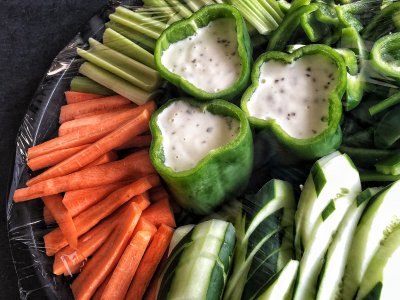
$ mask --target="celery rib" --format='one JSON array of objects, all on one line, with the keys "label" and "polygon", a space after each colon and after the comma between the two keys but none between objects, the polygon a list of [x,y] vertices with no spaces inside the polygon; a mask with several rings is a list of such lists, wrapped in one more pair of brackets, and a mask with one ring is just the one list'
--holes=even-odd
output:
[{"label": "celery rib", "polygon": [[147,92],[142,90],[117,76],[89,62],[84,62],[81,66],[79,70],[80,73],[95,81],[104,86],[125,97],[135,103],[141,105],[148,101],[151,94]]},{"label": "celery rib", "polygon": [[107,96],[113,95],[116,93],[111,90],[86,77],[80,76],[75,76],[72,80],[70,84],[70,87],[71,91],[90,93],[92,93]]},{"label": "celery rib", "polygon": [[139,13],[130,10],[120,6],[116,8],[115,14],[125,18],[140,25],[153,28],[154,29],[161,33],[166,27],[166,24],[155,19],[150,17],[144,16]]},{"label": "celery rib", "polygon": [[117,23],[125,26],[143,34],[151,38],[156,39],[160,36],[161,32],[147,26],[142,25],[118,15],[112,14],[109,17],[111,21],[113,21]]},{"label": "celery rib", "polygon": [[183,18],[187,18],[191,16],[192,14],[192,12],[184,5],[177,0],[166,0],[167,3]]}]

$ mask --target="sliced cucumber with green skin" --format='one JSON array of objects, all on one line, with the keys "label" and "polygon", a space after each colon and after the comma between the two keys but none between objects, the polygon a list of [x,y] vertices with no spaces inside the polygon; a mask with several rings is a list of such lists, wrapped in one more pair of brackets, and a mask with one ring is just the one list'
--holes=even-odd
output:
[{"label": "sliced cucumber with green skin", "polygon": [[350,158],[345,154],[340,154],[339,152],[335,152],[318,160],[314,165],[301,193],[295,219],[296,225],[296,236],[295,241],[297,258],[301,259],[301,254],[305,248],[313,238],[312,232],[316,223],[324,210],[332,199],[339,198],[344,195],[346,199],[353,197],[362,190],[358,172],[354,166]]},{"label": "sliced cucumber with green skin", "polygon": [[357,292],[369,264],[380,245],[381,241],[387,237],[396,225],[400,224],[400,203],[399,199],[400,191],[400,181],[397,181],[381,191],[370,200],[370,203],[363,214],[354,234],[348,258],[348,262],[345,271],[343,282],[343,299],[353,299]]},{"label": "sliced cucumber with green skin", "polygon": [[188,233],[184,237],[173,250],[167,261],[167,264],[162,274],[160,287],[157,299],[221,299],[232,259],[235,243],[235,230],[232,224],[221,220],[210,220],[197,225]]},{"label": "sliced cucumber with green skin", "polygon": [[282,270],[277,278],[268,288],[257,300],[288,300],[292,299],[293,287],[295,282],[299,264],[298,260],[290,260],[287,264]]},{"label": "sliced cucumber with green skin", "polygon": [[321,274],[319,276],[320,280],[316,300],[334,300],[340,298],[340,290],[345,267],[350,248],[353,235],[361,215],[369,200],[382,189],[380,188],[368,188],[359,194],[353,202],[342,221],[329,247]]},{"label": "sliced cucumber with green skin", "polygon": [[385,240],[383,241],[370,262],[364,276],[359,289],[356,300],[371,299],[394,300],[399,298],[400,291],[398,274],[400,267],[400,226],[396,226]]},{"label": "sliced cucumber with green skin", "polygon": [[[311,299],[315,299],[317,292],[318,276],[322,270],[324,258],[334,235],[348,210],[361,189],[361,184],[358,173],[353,173],[352,178],[348,178],[347,185],[337,179],[333,183],[338,184],[336,188],[332,188],[332,192],[342,189],[342,192],[338,194],[325,194],[328,198],[328,203],[322,210],[319,217],[316,221],[312,230],[305,243],[304,252],[300,261],[298,280],[293,299],[298,300]],[[340,168],[338,171],[343,172],[350,172],[349,168],[340,169],[344,166],[339,163],[336,165]],[[333,177],[326,182],[325,186],[329,185],[331,181],[336,179]],[[340,156],[330,161],[337,161]],[[325,165],[329,166],[329,162]],[[319,197],[316,201],[320,201]]]},{"label": "sliced cucumber with green skin", "polygon": [[186,225],[182,226],[181,226],[175,229],[175,230],[170,243],[168,255],[169,256],[173,250],[184,237],[192,230],[195,225],[191,224]]},{"label": "sliced cucumber with green skin", "polygon": [[292,245],[293,235],[293,217],[295,206],[295,202],[291,185],[289,183],[279,180],[271,180],[263,186],[256,195],[243,201],[243,214],[239,214],[235,225],[238,239],[237,246],[235,251],[234,268],[231,276],[228,282],[224,295],[224,299],[230,300],[239,299],[254,299],[265,291],[273,277],[280,271],[293,256],[293,249]]}]

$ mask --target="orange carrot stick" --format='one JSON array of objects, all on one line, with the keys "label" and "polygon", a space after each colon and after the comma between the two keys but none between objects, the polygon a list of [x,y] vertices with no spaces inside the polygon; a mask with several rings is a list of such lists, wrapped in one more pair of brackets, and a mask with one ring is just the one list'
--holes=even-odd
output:
[{"label": "orange carrot stick", "polygon": [[137,107],[132,103],[130,104],[123,105],[113,108],[111,108],[99,110],[94,111],[83,114],[80,114],[74,117],[74,119],[69,121],[72,121],[84,118],[101,115],[114,112],[114,113],[119,112],[126,111],[135,107]]},{"label": "orange carrot stick", "polygon": [[152,234],[146,231],[138,231],[133,237],[130,242],[126,248],[112,274],[111,278],[103,292],[101,299],[106,300],[119,300],[124,298],[128,290],[129,286],[150,241]]},{"label": "orange carrot stick", "polygon": [[92,298],[92,300],[100,300],[105,289],[108,283],[111,278],[113,271],[113,269],[107,276],[106,278],[99,287],[96,291]]},{"label": "orange carrot stick", "polygon": [[146,209],[150,206],[151,203],[150,203],[149,199],[142,194],[138,195],[134,196],[131,201],[135,202],[141,209],[142,211]]},{"label": "orange carrot stick", "polygon": [[63,136],[52,139],[41,144],[32,147],[28,149],[28,158],[31,159],[38,156],[50,153],[57,150],[62,149],[70,148],[95,142],[109,133],[132,119],[145,110],[151,113],[156,109],[156,104],[152,101],[147,102],[147,103],[120,114],[115,118],[106,120],[103,122],[90,125],[80,128],[77,130]]},{"label": "orange carrot stick", "polygon": [[164,224],[174,228],[176,225],[174,215],[171,209],[170,204],[167,198],[164,198],[154,203],[142,213],[142,216],[155,225],[158,226],[161,224]]},{"label": "orange carrot stick", "polygon": [[78,246],[76,250],[67,245],[55,254],[53,266],[53,273],[57,275],[72,275],[79,271],[84,261],[95,253],[106,240],[123,214],[123,209],[126,208],[126,204],[111,215],[111,216],[105,219],[85,234],[78,239]]},{"label": "orange carrot stick", "polygon": [[60,112],[60,116],[59,120],[60,124],[70,120],[73,120],[76,116],[87,113],[102,110],[111,109],[123,106],[131,103],[130,100],[118,95],[114,96],[111,96],[97,99],[89,100],[77,103],[69,104],[62,106]]},{"label": "orange carrot stick", "polygon": [[73,91],[66,91],[65,94],[67,104],[69,104],[81,102],[88,100],[96,99],[105,97],[103,96],[105,95],[100,95],[96,94],[79,92]]},{"label": "orange carrot stick", "polygon": [[107,196],[112,192],[129,184],[132,183],[132,180],[128,180],[97,187],[79,190],[66,192],[63,199],[63,203],[73,217],[77,215],[96,203],[103,199]]},{"label": "orange carrot stick", "polygon": [[156,232],[157,232],[157,228],[150,222],[144,218],[142,217],[141,216],[135,228],[134,233],[134,234],[140,231],[145,231],[150,232],[153,237]]},{"label": "orange carrot stick", "polygon": [[[135,196],[140,194],[146,191],[159,182],[159,179],[157,175],[151,175],[153,176],[144,177],[127,186],[113,192],[108,197],[94,205],[77,216],[73,220],[79,236],[87,232],[103,219],[108,216],[125,203]],[[46,255],[51,256],[67,245],[67,242],[59,229],[58,228],[44,235],[44,239],[46,250]],[[135,203],[135,205],[139,207],[139,205]]]},{"label": "orange carrot stick", "polygon": [[142,260],[139,265],[131,284],[125,299],[142,299],[143,296],[164,254],[167,249],[172,237],[174,230],[170,227],[166,225],[162,224],[159,228],[147,250]]},{"label": "orange carrot stick", "polygon": [[144,176],[155,172],[155,171],[149,159],[148,151],[142,150],[128,156],[121,160],[97,166],[89,167],[71,174],[43,181],[29,187],[16,190],[14,194],[14,201],[17,202],[33,199],[40,197],[59,193],[69,191],[82,189],[100,186],[104,184],[109,184],[129,179],[133,176]]},{"label": "orange carrot stick", "polygon": [[129,203],[123,217],[120,218],[120,224],[117,224],[113,233],[103,246],[100,249],[88,262],[84,269],[72,283],[71,288],[75,299],[78,300],[90,299],[94,294],[97,289],[116,265],[132,235],[134,229],[139,219],[141,211],[139,207],[134,203]]},{"label": "orange carrot stick", "polygon": [[143,298],[143,300],[157,300],[157,297],[160,283],[160,279],[165,265],[166,265],[168,256],[166,251],[155,273],[152,278]]},{"label": "orange carrot stick", "polygon": [[144,111],[135,118],[98,141],[67,159],[49,169],[32,179],[28,181],[27,185],[30,186],[41,181],[70,174],[71,173],[79,170],[85,166],[99,158],[103,155],[134,137],[147,130],[150,116],[147,111]]},{"label": "orange carrot stick", "polygon": [[54,216],[51,213],[49,209],[45,206],[43,206],[43,216],[45,224],[51,224],[55,222]]},{"label": "orange carrot stick", "polygon": [[122,124],[132,119],[138,115],[143,111],[146,110],[150,112],[154,111],[155,106],[153,101],[148,102],[148,103],[135,107],[131,105],[127,108],[122,108],[118,110],[96,115],[84,117],[66,122],[61,125],[58,130],[58,135],[61,136],[65,135],[83,128],[89,128],[97,126],[97,127],[105,122],[109,122],[112,120],[120,126]]},{"label": "orange carrot stick", "polygon": [[95,166],[111,162],[115,161],[118,159],[118,155],[113,151],[111,151],[101,156],[97,159],[85,166],[85,168],[92,166]]},{"label": "orange carrot stick", "polygon": [[167,192],[163,186],[159,186],[150,190],[150,198],[152,202],[156,202],[160,200],[165,198],[169,198],[168,192]]},{"label": "orange carrot stick", "polygon": [[58,150],[55,151],[47,154],[36,157],[32,159],[28,160],[27,164],[32,171],[34,171],[48,167],[54,166],[62,161],[84,149],[88,147],[90,145],[82,145],[76,147]]},{"label": "orange carrot stick", "polygon": [[78,244],[78,236],[77,232],[76,227],[71,216],[67,210],[62,203],[62,197],[57,194],[55,195],[47,196],[42,198],[45,205],[49,210],[54,217],[59,226],[59,230],[60,230],[70,246],[74,249],[76,249]]},{"label": "orange carrot stick", "polygon": [[125,149],[143,147],[149,147],[151,143],[152,139],[152,136],[149,134],[145,135],[140,135],[135,137],[126,143],[116,148],[116,150],[120,150]]}]

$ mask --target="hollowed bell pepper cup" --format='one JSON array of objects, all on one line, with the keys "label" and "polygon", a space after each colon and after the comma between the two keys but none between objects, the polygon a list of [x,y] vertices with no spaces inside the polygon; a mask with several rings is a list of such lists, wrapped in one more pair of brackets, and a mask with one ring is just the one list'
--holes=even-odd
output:
[{"label": "hollowed bell pepper cup", "polygon": [[393,33],[385,36],[376,41],[372,48],[371,53],[372,58],[371,63],[375,70],[382,74],[393,78],[400,81],[400,56],[399,52],[400,44],[400,33]]},{"label": "hollowed bell pepper cup", "polygon": [[[222,99],[229,100],[240,94],[247,86],[250,76],[252,50],[249,36],[244,20],[238,10],[232,6],[223,4],[216,4],[203,7],[189,18],[174,23],[163,32],[157,41],[154,54],[157,69],[164,78],[190,95],[200,100]],[[199,42],[199,48],[205,46],[200,36],[199,31],[210,26],[215,21],[227,19],[234,19],[235,41],[232,43],[223,36],[216,41],[224,49],[231,49],[223,47],[230,47],[237,42],[237,48],[230,51],[233,57],[226,57],[217,61],[210,56],[211,50],[207,49],[194,58],[193,49],[186,50],[190,52],[180,53],[178,50],[173,52],[173,61],[180,59],[186,55],[191,55],[191,59],[184,65],[178,67],[187,68],[193,68],[190,72],[190,76],[201,76],[202,72],[207,71],[214,71],[218,69],[218,63],[224,64],[237,62],[237,68],[232,82],[228,82],[225,86],[220,89],[211,91],[203,87],[195,80],[189,80],[176,70],[167,67],[163,61],[163,56],[170,47],[180,42],[191,43],[195,40]],[[219,75],[209,75],[206,79],[216,83],[226,79],[227,74],[223,72]],[[221,33],[226,35],[230,28],[217,28],[222,31]],[[210,39],[207,41],[214,44],[214,40]],[[192,66],[197,63],[198,69]]]},{"label": "hollowed bell pepper cup", "polygon": [[[346,87],[346,68],[342,57],[333,49],[328,46],[315,44],[302,47],[289,54],[283,52],[273,51],[267,52],[260,56],[255,63],[252,72],[252,84],[245,92],[241,101],[241,106],[248,118],[251,125],[258,129],[267,129],[276,137],[277,141],[287,148],[290,152],[302,159],[310,160],[329,154],[338,148],[341,142],[342,135],[340,125],[342,114],[342,105],[341,100]],[[262,107],[255,111],[254,106],[249,110],[250,101],[254,100],[260,87],[259,95],[265,98],[265,111],[269,111],[273,108],[276,113],[275,119],[266,115],[260,116]],[[275,77],[274,72],[284,72],[280,69],[288,68],[288,73],[277,73],[276,78],[266,77],[261,78],[263,64],[270,62],[274,63],[265,66],[268,76]],[[297,68],[301,70],[300,74],[289,75],[296,70],[294,62],[299,62]],[[304,81],[307,88],[301,99],[301,85]],[[316,73],[326,66],[330,66],[329,72],[323,73]],[[261,93],[262,89],[264,84],[269,84],[270,88]],[[307,127],[315,124],[321,127],[315,129]],[[318,107],[312,105],[321,105],[324,109],[318,111]],[[325,94],[316,93],[320,90],[326,90]],[[315,108],[321,115],[315,114]],[[299,63],[303,58],[303,62],[304,66]],[[285,124],[286,130],[280,125]],[[286,79],[282,74],[288,74]],[[302,136],[300,132],[306,132]],[[316,92],[313,99],[314,90]],[[293,121],[298,123],[289,123]]]},{"label": "hollowed bell pepper cup", "polygon": [[[224,100],[214,100],[207,102],[202,102],[187,98],[179,98],[171,100],[157,110],[152,116],[150,123],[150,127],[153,139],[150,149],[150,158],[155,168],[167,185],[177,202],[187,210],[197,214],[208,214],[220,205],[223,201],[236,196],[242,192],[247,185],[252,170],[253,160],[253,142],[251,130],[244,112],[234,105]],[[229,117],[225,120],[236,120],[235,134],[228,143],[211,150],[193,166],[184,170],[178,170],[167,161],[167,151],[178,149],[180,145],[171,144],[171,138],[160,128],[164,126],[164,116],[163,112],[167,109],[174,109],[178,102],[189,106],[182,113],[188,112],[186,117],[190,118],[192,113],[210,113],[217,116]],[[194,129],[188,129],[192,133],[193,140],[188,136],[180,136],[179,141],[188,139],[189,145],[193,145],[194,150],[199,141]],[[206,129],[207,132],[211,132],[206,122],[198,121],[195,126]],[[173,118],[178,118],[173,110],[167,110],[166,114],[172,113],[172,117],[167,120],[174,122]],[[188,127],[188,123],[183,125],[171,133],[179,135],[179,128]],[[184,155],[183,149],[181,153],[175,155]],[[191,156],[189,151],[186,155]]]}]

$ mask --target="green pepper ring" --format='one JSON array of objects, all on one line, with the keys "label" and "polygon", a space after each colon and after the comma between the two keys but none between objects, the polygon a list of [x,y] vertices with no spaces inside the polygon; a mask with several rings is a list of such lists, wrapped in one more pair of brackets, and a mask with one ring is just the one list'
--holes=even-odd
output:
[{"label": "green pepper ring", "polygon": [[[250,126],[246,117],[243,112],[236,106],[226,101],[217,99],[207,102],[200,102],[193,99],[185,98],[172,99],[162,106],[152,115],[150,122],[150,128],[153,138],[150,148],[150,158],[154,167],[164,180],[177,201],[185,208],[197,214],[207,214],[217,207],[227,198],[237,196],[246,186],[251,174],[253,161],[253,140]],[[195,167],[181,172],[176,172],[164,165],[163,140],[157,121],[158,115],[173,102],[178,100],[182,100],[197,108],[225,116],[229,116],[236,119],[240,122],[240,130],[236,138],[229,143],[223,146],[213,150],[205,157],[199,161]]]},{"label": "green pepper ring", "polygon": [[400,54],[398,57],[394,57],[394,60],[398,61],[397,65],[392,62],[387,61],[384,56],[393,51],[399,49],[400,45],[400,32],[394,33],[383,37],[376,41],[372,48],[371,53],[371,59],[372,57],[371,64],[376,70],[384,75],[397,79],[400,79]]},{"label": "green pepper ring", "polygon": [[[222,99],[229,100],[242,92],[247,86],[250,77],[250,73],[252,56],[252,51],[250,39],[244,20],[239,11],[231,5],[221,4],[213,4],[205,7],[196,12],[190,17],[174,23],[164,31],[158,39],[156,45],[154,52],[154,56],[157,69],[161,75],[163,77],[189,94],[198,99],[208,100],[215,99]],[[197,29],[207,26],[212,21],[223,17],[235,18],[238,46],[238,53],[242,63],[242,69],[239,78],[228,88],[215,93],[210,93],[198,88],[180,76],[170,71],[162,64],[161,59],[162,53],[172,44],[191,36],[196,33]]]},{"label": "green pepper ring", "polygon": [[[335,150],[340,146],[341,140],[341,134],[340,123],[342,115],[342,105],[341,100],[346,88],[346,78],[347,74],[345,64],[342,58],[335,50],[328,46],[315,44],[302,47],[289,54],[283,52],[271,51],[262,54],[255,62],[252,73],[252,85],[244,92],[241,102],[241,107],[248,117],[250,123],[253,127],[261,129],[265,128],[269,128],[278,140],[280,142],[288,148],[291,152],[304,159],[313,159],[324,156]],[[328,127],[322,132],[316,136],[304,139],[300,139],[292,137],[288,134],[278,125],[274,119],[266,120],[250,116],[250,114],[247,108],[247,103],[257,88],[259,84],[260,69],[263,63],[269,60],[278,60],[283,62],[289,64],[305,55],[311,54],[321,54],[331,59],[338,66],[337,74],[338,78],[336,86],[331,92],[328,97],[329,101],[329,110]]]}]

